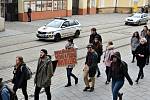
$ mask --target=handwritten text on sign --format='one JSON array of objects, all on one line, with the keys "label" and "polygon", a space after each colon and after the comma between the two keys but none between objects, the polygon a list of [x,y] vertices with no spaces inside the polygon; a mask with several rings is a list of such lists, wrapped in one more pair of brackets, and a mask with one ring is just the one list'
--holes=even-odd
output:
[{"label": "handwritten text on sign", "polygon": [[76,64],[77,62],[77,58],[76,49],[72,49],[74,48],[70,49],[64,49],[57,51],[53,52],[55,53],[55,57],[58,61],[58,66],[65,66],[69,64]]}]

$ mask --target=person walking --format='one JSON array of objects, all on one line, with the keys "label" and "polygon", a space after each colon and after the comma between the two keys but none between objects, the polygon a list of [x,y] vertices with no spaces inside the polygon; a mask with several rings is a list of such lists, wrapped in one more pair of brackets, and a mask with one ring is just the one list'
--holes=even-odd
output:
[{"label": "person walking", "polygon": [[128,66],[126,62],[122,61],[121,58],[120,52],[115,52],[111,57],[112,60],[110,73],[109,76],[109,82],[112,77],[112,90],[113,100],[117,100],[118,96],[119,98],[119,100],[122,100],[122,97],[123,93],[119,93],[119,90],[123,87],[125,79],[125,77],[128,81],[130,85],[133,85],[132,79],[130,77],[128,73],[128,69],[127,66]]},{"label": "person walking", "polygon": [[[87,47],[88,50],[86,58],[85,66],[83,70],[84,76],[84,82],[86,86],[83,90],[84,91],[88,91],[89,89],[89,92],[93,92],[94,90],[95,83],[95,79],[96,69],[98,65],[97,60],[98,60],[98,56],[94,49],[94,46],[91,44],[90,43]],[[89,82],[89,78],[91,81],[91,87],[89,83]]]},{"label": "person walking", "polygon": [[133,58],[132,59],[132,63],[134,63],[134,60],[136,56],[135,53],[136,55],[135,51],[139,44],[140,38],[138,31],[137,31],[133,33],[131,40],[131,47]]},{"label": "person walking", "polygon": [[91,34],[89,39],[89,43],[93,43],[96,36],[98,39],[102,44],[102,40],[101,35],[97,34],[96,28],[92,28],[91,30]]},{"label": "person walking", "polygon": [[103,61],[106,67],[105,74],[106,72],[107,79],[105,83],[105,84],[109,84],[109,80],[108,79],[111,68],[110,66],[111,64],[111,57],[114,53],[115,52],[113,42],[111,41],[109,41],[106,47],[106,50],[104,56],[104,60]]},{"label": "person walking", "polygon": [[13,90],[16,95],[17,90],[20,88],[22,89],[22,92],[24,96],[25,100],[28,100],[27,87],[26,71],[26,65],[24,61],[22,56],[17,56],[16,59],[16,65],[14,67],[13,73],[14,75],[12,81],[13,85],[14,83]]},{"label": "person walking", "polygon": [[145,37],[147,41],[147,47],[148,49],[146,61],[146,65],[150,64],[149,63],[150,50],[150,29],[149,29]]},{"label": "person walking", "polygon": [[135,52],[136,52],[137,66],[139,67],[139,71],[138,76],[135,82],[138,84],[140,78],[143,79],[144,78],[144,74],[143,69],[145,67],[146,63],[147,54],[148,50],[146,45],[147,41],[145,38],[141,38],[140,40],[140,44],[137,48]]},{"label": "person walking", "polygon": [[145,38],[146,35],[148,31],[148,26],[144,26],[142,31],[141,32],[140,36],[142,37],[140,38]]},{"label": "person walking", "polygon": [[[67,87],[71,86],[71,75],[75,80],[75,84],[78,84],[78,79],[72,72],[72,71],[75,66],[75,64],[69,64],[66,69],[67,73],[68,83],[64,86]],[[74,43],[72,38],[68,39],[68,42],[65,47],[67,49],[75,48],[76,50],[76,45]]]},{"label": "person walking", "polygon": [[31,16],[32,10],[29,6],[28,8],[27,14],[28,18],[28,22],[31,22]]},{"label": "person walking", "polygon": [[45,49],[41,49],[40,54],[40,58],[38,59],[38,63],[36,72],[34,82],[35,86],[36,84],[35,89],[34,96],[34,100],[39,100],[39,94],[42,88],[44,88],[47,96],[47,100],[51,100],[51,95],[50,91],[51,79],[53,75],[53,70],[52,63],[51,59],[47,56],[47,50]]},{"label": "person walking", "polygon": [[[94,40],[93,45],[95,50],[98,55],[98,63],[100,63],[101,57],[103,53],[103,48],[102,44],[99,40],[97,36],[96,36]],[[101,75],[99,67],[97,67],[97,73],[98,71],[97,77],[100,77],[100,73]]]}]

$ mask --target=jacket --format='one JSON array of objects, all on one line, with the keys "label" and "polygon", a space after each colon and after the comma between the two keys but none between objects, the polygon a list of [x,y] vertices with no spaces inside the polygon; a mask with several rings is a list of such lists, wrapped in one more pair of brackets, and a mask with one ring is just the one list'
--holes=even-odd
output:
[{"label": "jacket", "polygon": [[130,77],[128,73],[128,68],[127,63],[121,60],[121,56],[119,52],[115,52],[112,56],[113,58],[113,56],[117,57],[117,62],[112,62],[111,65],[111,69],[109,75],[109,82],[112,77],[112,80],[117,80],[115,81],[120,80],[124,80],[126,78],[131,85],[133,83],[131,78]]},{"label": "jacket", "polygon": [[96,52],[98,56],[98,63],[100,63],[101,57],[103,53],[103,51],[102,44],[100,42],[96,43],[94,41],[93,45]]},{"label": "jacket", "polygon": [[53,75],[53,71],[52,62],[48,56],[46,56],[46,57],[42,62],[41,58],[39,58],[37,68],[35,77],[34,82],[36,85],[36,86],[41,87],[47,87],[51,85],[51,78]]},{"label": "jacket", "polygon": [[95,34],[91,34],[90,36],[89,43],[93,43],[96,36],[97,38],[98,36],[98,40],[102,43],[102,40],[101,35],[100,35],[96,33]]},{"label": "jacket", "polygon": [[114,45],[111,45],[107,47],[104,55],[104,62],[106,66],[110,67],[111,63],[111,57],[114,53],[115,52],[114,47]]},{"label": "jacket", "polygon": [[25,63],[21,64],[16,70],[16,66],[14,67],[14,71],[13,72],[14,76],[12,81],[13,85],[14,83],[13,90],[16,92],[18,88],[22,88],[22,86],[23,86],[25,82],[27,82],[26,78],[25,80],[25,76],[26,68],[25,70],[26,64]]},{"label": "jacket", "polygon": [[0,100],[10,100],[10,93],[6,85],[2,84],[2,86],[0,86],[1,87],[0,90]]},{"label": "jacket", "polygon": [[[137,48],[135,52],[136,53],[137,65],[137,66],[144,67],[146,63],[146,59],[148,54],[148,49],[145,43],[143,46],[141,43]],[[144,55],[144,57],[140,57],[138,54]]]},{"label": "jacket", "polygon": [[135,51],[139,44],[139,40],[135,37],[132,37],[131,40],[131,50],[134,51]]}]

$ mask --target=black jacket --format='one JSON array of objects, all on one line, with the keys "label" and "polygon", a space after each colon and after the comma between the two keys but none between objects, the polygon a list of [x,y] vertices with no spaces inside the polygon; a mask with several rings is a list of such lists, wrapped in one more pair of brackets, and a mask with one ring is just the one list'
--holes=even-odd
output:
[{"label": "black jacket", "polygon": [[[146,44],[142,45],[141,43],[137,48],[135,52],[136,53],[137,65],[137,66],[144,67],[146,63],[146,59],[148,54],[148,49]],[[138,54],[144,55],[144,57],[140,57]]]},{"label": "black jacket", "polygon": [[96,33],[95,34],[91,34],[90,36],[89,43],[93,43],[96,36],[97,38],[98,36],[98,40],[102,43],[102,40],[101,35],[100,35]]},{"label": "black jacket", "polygon": [[13,90],[16,92],[18,88],[22,88],[23,86],[27,81],[25,78],[25,72],[26,74],[25,70],[26,72],[25,66],[26,68],[26,64],[24,64],[20,65],[17,69],[15,67],[13,72],[14,76],[12,82],[14,85]]},{"label": "black jacket", "polygon": [[98,56],[98,63],[100,63],[101,57],[103,53],[103,51],[102,44],[100,42],[96,43],[94,41],[93,45],[96,52]]},{"label": "black jacket", "polygon": [[115,52],[117,53],[113,53],[115,54],[111,56],[113,57],[113,56],[117,57],[117,62],[112,62],[111,65],[111,69],[109,75],[109,81],[112,77],[112,80],[124,80],[126,78],[130,84],[134,84],[133,83],[128,73],[128,68],[127,63],[121,60],[121,57],[119,52]]}]

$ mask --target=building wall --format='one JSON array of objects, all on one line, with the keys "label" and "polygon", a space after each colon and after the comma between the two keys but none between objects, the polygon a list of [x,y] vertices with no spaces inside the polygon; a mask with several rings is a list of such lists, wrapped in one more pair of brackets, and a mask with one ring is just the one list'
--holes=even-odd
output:
[{"label": "building wall", "polygon": [[0,31],[4,31],[5,27],[5,22],[4,18],[0,17]]}]

